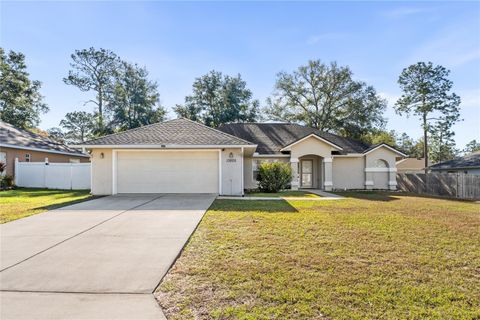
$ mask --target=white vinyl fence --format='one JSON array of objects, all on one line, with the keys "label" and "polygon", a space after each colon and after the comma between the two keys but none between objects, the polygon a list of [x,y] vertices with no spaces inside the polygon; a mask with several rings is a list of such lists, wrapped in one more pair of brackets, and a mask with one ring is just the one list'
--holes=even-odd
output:
[{"label": "white vinyl fence", "polygon": [[56,189],[70,189],[74,190],[87,189],[91,189],[91,167],[90,163],[59,163],[37,162],[19,162],[16,158],[15,165],[15,185],[21,187],[43,188]]}]

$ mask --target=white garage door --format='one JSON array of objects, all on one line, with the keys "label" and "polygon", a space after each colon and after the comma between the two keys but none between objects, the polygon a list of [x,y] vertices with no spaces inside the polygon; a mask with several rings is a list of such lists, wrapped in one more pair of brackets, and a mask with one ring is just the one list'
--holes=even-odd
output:
[{"label": "white garage door", "polygon": [[117,193],[218,193],[219,176],[218,161],[218,151],[128,151],[128,152],[117,152]]}]

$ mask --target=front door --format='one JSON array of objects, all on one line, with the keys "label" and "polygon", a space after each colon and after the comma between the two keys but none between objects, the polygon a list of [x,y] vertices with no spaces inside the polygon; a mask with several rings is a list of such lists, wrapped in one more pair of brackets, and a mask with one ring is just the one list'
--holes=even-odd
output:
[{"label": "front door", "polygon": [[313,160],[302,160],[301,163],[301,187],[304,188],[312,188],[313,186]]}]

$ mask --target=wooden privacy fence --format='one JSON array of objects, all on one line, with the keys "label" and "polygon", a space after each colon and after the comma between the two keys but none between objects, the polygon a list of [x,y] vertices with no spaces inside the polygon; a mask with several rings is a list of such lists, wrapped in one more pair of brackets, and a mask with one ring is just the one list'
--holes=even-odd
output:
[{"label": "wooden privacy fence", "polygon": [[401,173],[397,174],[397,185],[400,190],[409,192],[439,196],[443,196],[463,199],[480,200],[480,175],[467,174],[461,173],[443,173],[431,172],[427,174],[421,173]]},{"label": "wooden privacy fence", "polygon": [[91,184],[90,173],[91,167],[90,163],[59,163],[37,162],[19,162],[17,158],[15,161],[15,185],[21,187],[43,188],[56,189],[69,189],[73,190],[86,189],[90,189],[90,182]]}]

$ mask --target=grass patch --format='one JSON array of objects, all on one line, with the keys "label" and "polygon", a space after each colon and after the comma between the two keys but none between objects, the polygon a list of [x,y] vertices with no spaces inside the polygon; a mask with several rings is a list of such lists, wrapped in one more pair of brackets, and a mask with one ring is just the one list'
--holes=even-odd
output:
[{"label": "grass patch", "polygon": [[90,190],[60,190],[46,189],[24,188],[19,188],[17,189],[4,191],[0,192],[0,223],[4,223],[38,213],[54,209],[90,199],[92,196],[89,194]]},{"label": "grass patch", "polygon": [[291,197],[296,197],[315,198],[319,198],[320,196],[316,194],[311,193],[307,191],[297,190],[288,190],[286,191],[281,191],[277,193],[255,192],[249,192],[245,195],[247,196],[254,197],[282,197],[286,198]]},{"label": "grass patch", "polygon": [[217,200],[207,213],[185,249],[156,292],[156,296],[169,319],[476,319],[480,318],[480,206],[474,203],[412,196],[395,193],[349,193],[350,198],[340,201],[261,201]]}]

